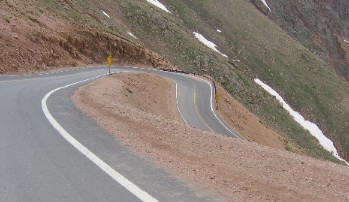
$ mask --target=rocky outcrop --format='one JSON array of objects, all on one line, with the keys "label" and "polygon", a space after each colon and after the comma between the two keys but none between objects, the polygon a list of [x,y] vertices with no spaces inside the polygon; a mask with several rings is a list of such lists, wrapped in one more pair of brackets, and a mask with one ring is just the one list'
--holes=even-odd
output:
[{"label": "rocky outcrop", "polygon": [[271,0],[267,1],[271,11],[263,5],[263,3],[259,0],[250,0],[256,7],[291,35],[302,43],[314,52],[315,52],[328,62],[336,71],[340,75],[349,81],[349,22],[349,1],[345,0],[317,0],[309,1],[297,0],[293,1],[283,0]]}]

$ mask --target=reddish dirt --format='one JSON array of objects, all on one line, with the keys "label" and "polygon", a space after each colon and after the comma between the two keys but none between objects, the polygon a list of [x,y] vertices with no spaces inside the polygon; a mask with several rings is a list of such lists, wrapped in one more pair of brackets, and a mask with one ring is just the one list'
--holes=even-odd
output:
[{"label": "reddish dirt", "polygon": [[121,64],[138,65],[156,67],[170,67],[171,65],[164,59],[157,54],[150,51],[131,42],[117,37],[111,34],[81,25],[78,25],[57,16],[44,9],[39,9],[35,7],[35,2],[30,1],[12,0],[0,1],[0,74],[19,73],[30,73],[55,69],[58,67],[73,66],[80,66],[88,64],[105,64],[110,53],[114,58],[114,63]]},{"label": "reddish dirt", "polygon": [[[246,141],[228,138],[217,134],[204,132],[186,125],[178,120],[178,114],[173,102],[172,84],[168,81],[156,76],[141,74],[120,74],[101,78],[94,82],[80,88],[73,97],[77,106],[95,120],[102,127],[114,134],[117,139],[141,154],[151,159],[158,165],[166,169],[191,185],[202,189],[212,194],[222,201],[349,201],[349,189],[348,185],[349,177],[348,167],[299,155],[283,150],[275,149]],[[251,117],[246,115],[247,120]]]},{"label": "reddish dirt", "polygon": [[219,97],[217,104],[218,104],[218,112],[231,127],[242,137],[249,141],[268,146],[274,148],[291,150],[297,153],[301,153],[301,149],[300,149],[294,144],[288,141],[273,130],[267,127],[261,123],[260,119],[241,104],[234,98],[225,90],[221,86],[217,85],[217,93]]}]

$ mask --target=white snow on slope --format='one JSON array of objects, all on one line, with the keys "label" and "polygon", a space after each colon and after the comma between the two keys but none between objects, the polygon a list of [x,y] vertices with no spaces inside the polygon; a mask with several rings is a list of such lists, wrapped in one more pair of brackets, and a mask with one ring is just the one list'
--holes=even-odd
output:
[{"label": "white snow on slope", "polygon": [[271,13],[271,10],[266,1],[267,0],[261,0],[263,3],[269,10]]},{"label": "white snow on slope", "polygon": [[101,10],[103,14],[109,18],[111,17],[105,12],[106,11]]},{"label": "white snow on slope", "polygon": [[169,13],[171,13],[166,7],[166,6],[161,3],[157,0],[148,0],[146,1],[161,9]]},{"label": "white snow on slope", "polygon": [[289,112],[296,122],[297,122],[303,127],[310,132],[312,136],[319,140],[320,145],[322,145],[326,150],[330,152],[338,159],[344,162],[348,165],[349,165],[349,163],[347,162],[339,156],[337,151],[332,141],[324,135],[317,125],[309,121],[305,120],[303,116],[297,112],[292,109],[277,92],[267,85],[260,80],[258,79],[253,80],[270,94],[273,96],[275,96],[277,100],[281,103],[284,109]]},{"label": "white snow on slope", "polygon": [[345,40],[344,41],[344,42],[349,43],[349,41]]},{"label": "white snow on slope", "polygon": [[127,34],[128,34],[134,38],[137,39],[137,37],[130,32],[127,32]]},{"label": "white snow on slope", "polygon": [[219,51],[217,50],[216,45],[212,42],[206,39],[204,36],[197,32],[193,32],[196,38],[205,45],[211,49],[218,53],[224,57],[228,58],[227,55],[223,54]]}]

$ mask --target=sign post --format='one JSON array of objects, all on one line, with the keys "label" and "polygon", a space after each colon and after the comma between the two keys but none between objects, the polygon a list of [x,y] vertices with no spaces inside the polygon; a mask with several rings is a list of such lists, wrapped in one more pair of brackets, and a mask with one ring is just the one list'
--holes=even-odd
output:
[{"label": "sign post", "polygon": [[216,110],[218,110],[218,101],[220,98],[221,97],[217,94],[215,97],[215,98],[216,103],[215,101],[216,106]]},{"label": "sign post", "polygon": [[111,75],[111,69],[113,57],[110,55],[109,55],[107,59],[108,59],[109,75]]}]

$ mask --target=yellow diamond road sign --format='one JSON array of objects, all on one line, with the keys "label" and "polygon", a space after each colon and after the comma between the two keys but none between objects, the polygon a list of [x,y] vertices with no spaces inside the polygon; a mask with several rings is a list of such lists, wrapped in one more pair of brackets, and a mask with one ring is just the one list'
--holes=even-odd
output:
[{"label": "yellow diamond road sign", "polygon": [[109,67],[113,65],[112,64],[113,57],[110,55],[108,58],[108,65]]}]

